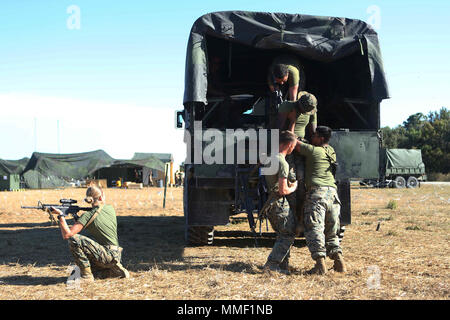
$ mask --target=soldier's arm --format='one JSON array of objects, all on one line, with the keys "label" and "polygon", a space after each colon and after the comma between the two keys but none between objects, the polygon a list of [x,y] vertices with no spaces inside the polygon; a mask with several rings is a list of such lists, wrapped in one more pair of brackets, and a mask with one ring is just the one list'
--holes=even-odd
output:
[{"label": "soldier's arm", "polygon": [[73,236],[78,233],[83,229],[83,225],[81,223],[77,222],[70,228],[69,228],[65,219],[64,216],[60,215],[63,213],[59,210],[52,207],[51,207],[52,213],[54,214],[58,214],[59,216],[59,224],[62,236],[64,240],[67,240]]},{"label": "soldier's arm", "polygon": [[315,133],[317,126],[317,111],[315,114],[310,117],[310,121],[309,124],[308,124],[311,137]]},{"label": "soldier's arm", "polygon": [[279,178],[278,184],[279,186],[279,194],[283,196],[290,194],[296,190],[297,188],[297,181],[290,183],[290,186],[288,186],[288,183],[287,178]]},{"label": "soldier's arm", "polygon": [[294,132],[296,121],[297,114],[295,110],[292,110],[288,115],[287,120],[288,118],[288,126],[287,130],[291,131],[293,134]]},{"label": "soldier's arm", "polygon": [[296,101],[298,90],[298,86],[299,88],[298,84],[296,85],[295,85],[291,87],[289,87],[289,100],[292,101]]},{"label": "soldier's arm", "polygon": [[303,144],[305,143],[301,142],[303,141],[297,140],[297,143],[295,149],[297,152],[300,152],[301,149]]}]

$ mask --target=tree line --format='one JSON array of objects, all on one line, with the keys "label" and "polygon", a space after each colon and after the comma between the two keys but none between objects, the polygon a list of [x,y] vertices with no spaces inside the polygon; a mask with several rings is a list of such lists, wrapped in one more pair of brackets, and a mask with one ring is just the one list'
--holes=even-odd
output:
[{"label": "tree line", "polygon": [[439,111],[429,112],[426,116],[422,113],[417,113],[409,116],[406,121],[394,128],[386,127],[381,128],[383,136],[384,147],[389,148],[422,149],[422,157],[427,173],[437,173],[446,174],[450,173],[450,111],[443,107]]}]

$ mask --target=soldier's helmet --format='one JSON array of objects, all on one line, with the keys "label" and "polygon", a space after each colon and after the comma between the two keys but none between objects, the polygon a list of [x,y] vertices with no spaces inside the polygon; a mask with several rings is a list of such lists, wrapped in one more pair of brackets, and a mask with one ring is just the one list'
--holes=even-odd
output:
[{"label": "soldier's helmet", "polygon": [[314,114],[317,110],[317,101],[316,97],[312,94],[305,91],[301,91],[298,95],[298,106],[302,108],[304,113],[308,115]]}]

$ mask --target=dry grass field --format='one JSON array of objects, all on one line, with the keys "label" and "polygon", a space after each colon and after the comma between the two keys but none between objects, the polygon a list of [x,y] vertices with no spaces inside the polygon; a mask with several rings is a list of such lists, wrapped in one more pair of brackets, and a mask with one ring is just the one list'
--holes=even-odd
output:
[{"label": "dry grass field", "polygon": [[[349,270],[347,274],[337,274],[332,271],[323,276],[305,274],[314,265],[303,238],[297,239],[291,255],[291,276],[264,272],[260,268],[265,262],[274,242],[274,235],[269,225],[269,232],[263,227],[263,235],[256,246],[246,221],[233,219],[234,223],[216,228],[214,245],[206,247],[187,247],[184,242],[184,219],[182,209],[182,189],[168,189],[166,209],[162,208],[162,189],[156,188],[137,190],[106,189],[107,202],[114,205],[118,214],[120,244],[124,248],[123,263],[130,271],[131,279],[106,279],[79,286],[66,285],[71,259],[66,242],[62,240],[58,228],[50,225],[47,214],[41,211],[20,209],[20,205],[36,205],[37,201],[55,203],[61,198],[83,199],[85,189],[43,190],[16,192],[0,192],[0,299],[205,299],[443,299],[449,299],[450,295],[450,186],[428,185],[417,189],[367,189],[354,186],[352,190],[352,223],[347,229],[342,245]],[[332,269],[332,260],[327,260],[328,267]]]}]

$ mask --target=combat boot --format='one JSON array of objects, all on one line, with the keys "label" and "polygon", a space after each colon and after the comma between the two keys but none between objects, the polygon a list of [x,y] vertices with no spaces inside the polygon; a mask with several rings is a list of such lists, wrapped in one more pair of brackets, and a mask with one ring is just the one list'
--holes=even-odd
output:
[{"label": "combat boot", "polygon": [[289,274],[289,271],[281,269],[280,264],[274,261],[272,261],[268,260],[265,264],[263,268],[266,271],[271,271],[278,272],[284,274]]},{"label": "combat boot", "polygon": [[347,272],[347,268],[346,267],[345,262],[341,253],[336,253],[332,258],[334,259],[334,263],[333,268],[336,272],[340,272],[343,273]]},{"label": "combat boot", "polygon": [[288,275],[290,274],[289,267],[289,256],[286,256],[283,261],[279,264],[280,272],[284,273],[284,274]]},{"label": "combat boot", "polygon": [[317,274],[322,275],[327,273],[327,270],[324,257],[320,257],[316,259],[316,263],[314,267],[307,273],[309,274]]},{"label": "combat boot", "polygon": [[130,276],[128,270],[124,267],[122,266],[120,262],[118,263],[116,263],[110,270],[113,277],[124,278],[130,278]]},{"label": "combat boot", "polygon": [[84,282],[92,282],[94,281],[94,277],[90,267],[80,267],[81,280]]}]

